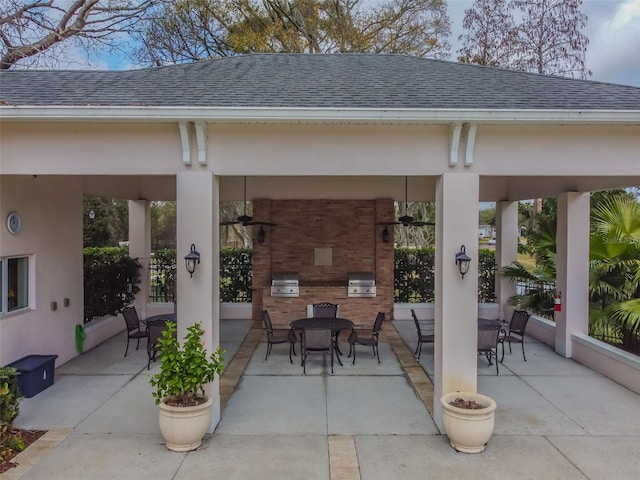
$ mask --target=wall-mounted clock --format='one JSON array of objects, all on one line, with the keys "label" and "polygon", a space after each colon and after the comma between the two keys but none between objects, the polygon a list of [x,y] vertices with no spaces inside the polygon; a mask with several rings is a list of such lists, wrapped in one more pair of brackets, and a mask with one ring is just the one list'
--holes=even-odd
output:
[{"label": "wall-mounted clock", "polygon": [[6,223],[8,231],[12,234],[16,235],[20,232],[22,225],[21,215],[17,212],[10,212],[7,217]]}]

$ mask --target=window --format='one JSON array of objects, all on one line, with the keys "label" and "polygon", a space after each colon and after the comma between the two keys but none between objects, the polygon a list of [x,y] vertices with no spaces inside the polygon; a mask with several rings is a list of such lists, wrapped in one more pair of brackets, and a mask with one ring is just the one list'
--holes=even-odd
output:
[{"label": "window", "polygon": [[0,299],[0,313],[4,314],[29,307],[29,257],[16,257],[14,258],[6,258],[0,259],[0,290],[1,294]]}]

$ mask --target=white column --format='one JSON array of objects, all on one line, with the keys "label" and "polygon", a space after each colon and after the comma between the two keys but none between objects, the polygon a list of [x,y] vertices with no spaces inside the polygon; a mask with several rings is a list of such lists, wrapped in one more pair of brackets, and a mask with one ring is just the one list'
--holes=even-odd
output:
[{"label": "white column", "polygon": [[517,252],[519,231],[518,220],[518,202],[496,202],[496,228],[497,232],[496,245],[496,301],[499,306],[499,310],[500,320],[505,318],[504,308],[507,303],[508,298],[516,294],[516,284],[507,278],[500,275],[500,270],[517,260]]},{"label": "white column", "polygon": [[[442,431],[441,411],[439,399],[445,393],[459,390],[473,392],[477,391],[477,358],[478,230],[479,175],[470,173],[446,173],[438,179],[436,189],[436,215],[435,326],[435,362],[434,415],[437,425]],[[461,245],[465,245],[467,255],[472,259],[468,273],[462,278],[455,263],[455,255],[460,251]]]},{"label": "white column", "polygon": [[142,266],[140,273],[140,290],[136,296],[134,305],[141,319],[146,317],[150,294],[150,279],[149,268],[151,249],[151,227],[150,204],[147,200],[128,201],[129,219],[129,256],[138,259]]},{"label": "white column", "polygon": [[[178,338],[184,338],[188,326],[200,322],[205,333],[203,338],[207,351],[214,351],[219,345],[219,192],[218,179],[210,172],[204,171],[182,172],[177,174],[177,286],[178,304],[177,308],[178,328]],[[219,379],[209,386],[207,393],[213,398],[214,402],[210,433],[214,430],[220,419]],[[200,261],[192,277],[186,272],[184,257],[190,250],[192,243],[200,254]]]},{"label": "white column", "polygon": [[571,334],[576,333],[588,334],[589,268],[589,241],[590,197],[589,193],[567,192],[557,196],[557,233],[556,238],[557,256],[556,287],[562,297],[562,311],[555,314],[556,328],[556,335],[555,348],[556,352],[568,358],[572,357],[571,346]]}]

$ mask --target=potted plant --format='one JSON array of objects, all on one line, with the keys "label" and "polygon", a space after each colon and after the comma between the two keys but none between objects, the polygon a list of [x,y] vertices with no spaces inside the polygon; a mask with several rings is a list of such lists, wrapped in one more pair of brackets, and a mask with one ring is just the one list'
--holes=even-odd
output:
[{"label": "potted plant", "polygon": [[151,377],[150,384],[157,389],[153,395],[159,407],[159,425],[168,449],[175,451],[187,451],[196,449],[201,443],[211,421],[211,408],[213,400],[208,398],[204,390],[205,385],[213,381],[224,369],[222,351],[219,347],[208,357],[201,337],[204,332],[199,323],[190,326],[181,347],[176,337],[177,328],[175,322],[167,322],[167,328],[157,342],[162,353],[160,371]]},{"label": "potted plant", "polygon": [[444,395],[440,399],[442,407],[442,420],[444,429],[449,438],[451,446],[457,451],[467,453],[480,453],[484,451],[494,429],[494,416],[497,406],[494,400],[484,395],[470,392],[452,392]]}]

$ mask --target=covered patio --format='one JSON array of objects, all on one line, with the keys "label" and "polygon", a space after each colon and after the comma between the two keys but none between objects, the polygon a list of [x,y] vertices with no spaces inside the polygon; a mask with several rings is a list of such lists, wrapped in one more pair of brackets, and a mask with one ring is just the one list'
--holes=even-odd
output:
[{"label": "covered patio", "polygon": [[157,426],[157,414],[148,380],[158,369],[157,363],[147,372],[145,351],[141,348],[122,358],[125,336],[119,335],[57,369],[55,385],[22,403],[18,427],[50,430],[36,448],[30,448],[18,458],[22,466],[7,472],[8,478],[39,480],[78,478],[126,478],[183,479],[213,475],[230,480],[251,478],[278,479],[386,480],[392,478],[454,479],[475,478],[509,479],[516,477],[578,479],[636,479],[640,461],[636,446],[640,441],[640,426],[637,421],[640,396],[572,360],[564,358],[528,336],[526,364],[517,350],[506,356],[498,377],[483,357],[477,357],[478,391],[497,400],[495,433],[483,455],[456,454],[429,414],[434,388],[422,368],[431,375],[434,360],[432,345],[424,345],[419,366],[413,356],[415,331],[409,320],[397,320],[386,325],[381,338],[380,366],[368,350],[362,349],[354,366],[349,361],[332,376],[320,357],[312,357],[306,377],[297,361],[290,365],[286,346],[275,346],[267,362],[263,362],[266,344],[261,327],[250,320],[222,320],[220,331],[221,346],[226,350],[227,369],[220,382],[223,406],[219,425],[196,452],[167,454]]},{"label": "covered patio", "polygon": [[[82,279],[82,194],[91,193],[130,200],[130,255],[142,259],[144,279],[150,255],[149,200],[177,200],[177,251],[183,256],[194,243],[202,257],[193,278],[182,268],[178,268],[178,335],[194,322],[202,322],[208,346],[220,343],[219,265],[220,201],[242,199],[242,179],[247,175],[254,181],[249,200],[387,201],[404,199],[404,177],[410,178],[410,201],[435,201],[436,217],[434,397],[456,390],[480,390],[476,352],[478,202],[497,202],[496,266],[508,265],[517,258],[517,200],[548,196],[558,198],[558,289],[563,293],[563,308],[552,331],[545,328],[540,337],[561,355],[600,367],[607,358],[592,355],[587,347],[589,191],[640,185],[640,89],[394,55],[357,55],[252,55],[126,72],[1,71],[0,206],[3,220],[13,211],[22,215],[22,232],[0,231],[0,259],[26,258],[29,262],[29,305],[0,317],[0,363],[6,364],[30,353],[56,353],[61,365],[76,357],[72,332],[83,316]],[[631,361],[603,367],[604,374],[640,392],[640,373]],[[376,212],[358,232],[375,253],[386,248],[377,223],[388,220]],[[506,300],[515,289],[504,279],[497,284],[497,317],[504,318]],[[309,229],[304,210],[294,221],[283,225],[279,238]],[[462,278],[453,260],[463,244],[472,260],[470,272]],[[143,316],[151,315],[144,286],[136,304]],[[351,227],[359,217],[353,210],[335,218]],[[224,396],[224,384],[211,384],[212,397]],[[441,424],[438,401],[432,403],[435,425]],[[378,280],[393,283],[389,268]],[[214,430],[221,416],[216,412],[210,430]],[[118,331],[106,326],[104,339]],[[319,271],[327,265],[311,262]]]}]

